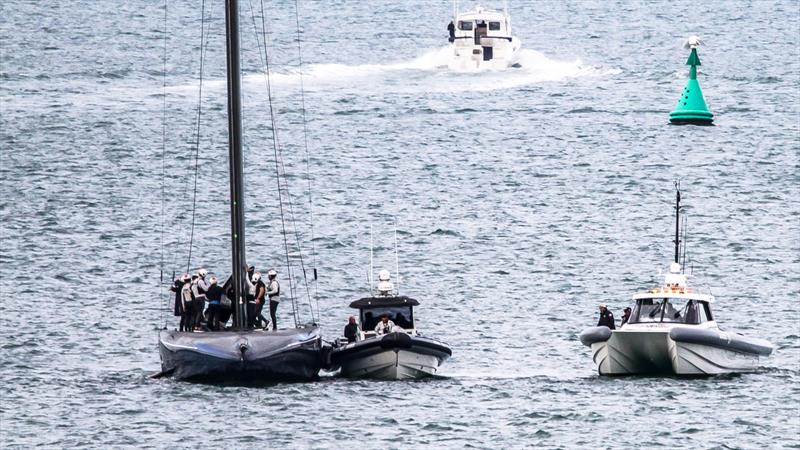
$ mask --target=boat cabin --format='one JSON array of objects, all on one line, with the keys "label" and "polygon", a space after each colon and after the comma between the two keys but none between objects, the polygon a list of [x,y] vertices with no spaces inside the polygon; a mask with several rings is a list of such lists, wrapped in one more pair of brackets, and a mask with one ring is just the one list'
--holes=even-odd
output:
[{"label": "boat cabin", "polygon": [[360,338],[363,339],[376,336],[375,328],[385,313],[396,326],[413,335],[415,330],[413,307],[419,305],[418,301],[409,297],[403,296],[393,296],[391,297],[369,297],[360,299],[353,302],[349,305],[352,308],[360,310],[358,318],[359,322]]},{"label": "boat cabin", "polygon": [[477,9],[457,15],[453,40],[454,45],[468,51],[473,48],[472,54],[481,55],[484,61],[490,61],[496,56],[494,50],[499,47],[512,41],[509,18],[503,13],[477,7]]},{"label": "boat cabin", "polygon": [[713,296],[695,293],[685,288],[665,288],[655,289],[643,294],[638,294],[633,297],[635,303],[627,324],[664,323],[698,325],[715,322],[709,305],[714,301]]}]

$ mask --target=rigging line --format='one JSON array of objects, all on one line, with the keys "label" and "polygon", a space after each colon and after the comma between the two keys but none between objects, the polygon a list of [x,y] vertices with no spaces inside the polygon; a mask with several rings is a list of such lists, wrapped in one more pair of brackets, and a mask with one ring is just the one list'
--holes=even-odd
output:
[{"label": "rigging line", "polygon": [[199,166],[200,132],[202,112],[202,97],[203,77],[205,53],[206,48],[205,43],[207,36],[205,30],[205,17],[204,10],[205,0],[201,1],[201,46],[200,50],[201,56],[200,60],[198,102],[196,124],[195,156],[194,161],[194,182],[192,200],[192,208],[189,247],[187,262],[187,274],[190,270],[193,247],[193,240],[195,225],[197,190],[197,185]]},{"label": "rigging line", "polygon": [[160,209],[161,213],[160,222],[160,279],[159,283],[160,309],[159,324],[163,322],[166,328],[166,322],[163,317],[165,306],[163,287],[164,283],[164,241],[165,219],[165,162],[167,130],[167,93],[166,89],[167,79],[168,33],[168,0],[164,0],[164,40],[163,63],[163,81],[162,85],[163,91],[162,143],[161,162],[161,202]]},{"label": "rigging line", "polygon": [[310,159],[308,147],[308,133],[305,102],[304,95],[304,82],[302,72],[302,63],[301,40],[299,18],[299,10],[298,1],[295,0],[296,31],[297,35],[298,62],[301,99],[301,106],[306,166],[306,173],[308,186],[309,214],[309,221],[311,238],[312,260],[312,268],[314,272],[314,298],[316,302],[317,310],[317,317],[320,317],[318,285],[317,276],[317,268],[313,214],[312,185],[310,167]]},{"label": "rigging line", "polygon": [[[263,0],[261,2],[262,40],[264,51],[264,58],[262,62],[265,69],[265,78],[272,135],[273,146],[275,161],[276,179],[278,187],[279,211],[280,209],[282,231],[290,290],[291,299],[293,308],[293,316],[296,328],[298,324],[297,307],[293,284],[293,278],[291,275],[291,263],[285,221],[283,201],[281,191],[278,149],[277,132],[271,89],[269,59],[268,50],[266,40],[266,25],[263,4]],[[255,20],[255,15],[251,0],[250,5],[251,15],[256,33],[256,39],[258,40],[258,32]],[[261,55],[261,49],[259,45],[259,55]]]},{"label": "rigging line", "polygon": [[[293,209],[293,203],[291,193],[289,187],[288,179],[279,138],[276,133],[275,137],[281,168],[283,172],[278,174],[279,182],[282,177],[289,207],[289,216],[294,231],[295,243],[303,276],[303,283],[305,287],[307,300],[312,321],[316,322],[313,305],[311,298],[311,291],[309,287],[307,273],[297,227],[297,221]],[[264,20],[263,0],[261,2],[261,15],[263,26],[263,30],[267,30]],[[266,33],[263,40],[265,46],[264,53],[266,56],[268,43]],[[293,286],[290,283],[290,290],[296,295],[298,295],[296,286],[292,291]],[[276,123],[276,131],[277,129],[277,120]]]}]

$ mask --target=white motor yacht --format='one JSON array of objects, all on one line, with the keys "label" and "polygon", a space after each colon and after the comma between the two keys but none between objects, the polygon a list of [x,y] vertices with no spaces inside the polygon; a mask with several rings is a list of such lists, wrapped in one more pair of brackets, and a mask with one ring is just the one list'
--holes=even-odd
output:
[{"label": "white motor yacht", "polygon": [[522,42],[511,34],[511,23],[509,15],[505,12],[489,10],[478,6],[473,10],[462,13],[457,12],[453,30],[450,37],[452,51],[448,65],[451,70],[498,69],[505,69],[518,63],[518,55]]},{"label": "white motor yacht", "polygon": [[715,299],[712,295],[698,293],[687,286],[687,278],[678,262],[680,241],[679,236],[680,191],[677,192],[676,210],[675,259],[665,277],[664,285],[633,296],[634,305],[627,323],[614,331],[603,325],[589,328],[580,333],[580,340],[585,345],[591,347],[593,359],[601,375],[656,374],[687,375],[711,375],[757,371],[760,358],[770,355],[773,349],[770,342],[720,330],[710,308]]},{"label": "white motor yacht", "polygon": [[[436,375],[441,364],[452,355],[451,349],[443,342],[420,335],[416,328],[413,307],[420,305],[416,299],[393,294],[388,271],[382,271],[379,280],[377,295],[357,300],[351,303],[349,307],[359,309],[358,329],[353,342],[343,337],[330,354],[330,370],[340,368],[342,376],[356,378],[371,378],[383,380],[415,379]],[[385,318],[386,327],[378,327]]]}]

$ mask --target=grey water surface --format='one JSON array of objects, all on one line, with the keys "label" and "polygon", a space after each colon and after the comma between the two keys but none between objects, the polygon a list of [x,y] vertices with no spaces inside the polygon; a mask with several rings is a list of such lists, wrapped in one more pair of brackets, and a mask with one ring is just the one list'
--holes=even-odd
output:
[{"label": "grey water surface", "polygon": [[[328,340],[339,335],[349,313],[346,305],[366,292],[371,225],[374,232],[376,268],[395,269],[394,232],[397,228],[401,292],[421,300],[417,315],[421,332],[448,342],[454,350],[440,378],[416,382],[347,381],[325,375],[317,382],[260,388],[199,385],[147,378],[159,369],[157,329],[177,326],[164,285],[182,271],[203,267],[223,278],[230,272],[224,62],[224,16],[221,1],[205,1],[207,33],[192,260],[188,262],[192,215],[201,36],[201,0],[168,2],[165,78],[164,2],[71,1],[37,2],[10,0],[0,5],[0,233],[0,299],[0,440],[2,447],[297,448],[800,448],[800,170],[800,22],[797,2],[604,2],[509,2],[516,35],[523,40],[521,67],[500,72],[454,73],[446,70],[446,25],[453,11],[449,0],[299,2],[303,66],[298,66],[294,1],[266,1],[272,90],[283,165],[292,199],[278,193],[265,81],[254,28],[261,28],[261,1],[242,1],[242,19],[248,261],[262,269],[277,267],[286,293],[290,288],[279,207],[284,207],[296,284],[300,320],[310,320],[309,297],[318,291],[319,321]],[[775,351],[755,374],[701,378],[600,378],[576,335],[597,320],[596,304],[606,302],[618,317],[634,292],[653,286],[671,258],[673,184],[681,178],[687,215],[690,283],[716,294],[715,314],[722,327],[772,341]],[[716,127],[670,126],[666,122],[689,73],[682,41],[692,33],[704,38],[699,75]],[[312,207],[309,203],[300,88],[305,88]],[[320,279],[307,290],[300,278],[300,254],[307,271],[317,267]],[[288,294],[279,310],[280,325],[293,326]]]}]

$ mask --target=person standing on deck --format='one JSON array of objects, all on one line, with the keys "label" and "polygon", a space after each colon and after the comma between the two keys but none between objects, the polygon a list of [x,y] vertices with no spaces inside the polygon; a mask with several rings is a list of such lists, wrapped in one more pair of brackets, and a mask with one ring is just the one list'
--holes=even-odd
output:
[{"label": "person standing on deck", "polygon": [[449,42],[452,43],[455,41],[455,26],[452,20],[450,22],[447,28],[449,33]]},{"label": "person standing on deck", "polygon": [[268,272],[267,294],[269,299],[269,308],[273,331],[277,329],[277,321],[276,317],[277,309],[280,300],[279,296],[280,292],[280,286],[276,278],[278,273],[274,269],[270,269]]},{"label": "person standing on deck", "polygon": [[[173,284],[170,288],[171,291],[175,293],[173,314],[177,317],[183,317],[183,311],[184,313],[182,298],[181,294],[183,286],[188,278],[188,274],[183,274],[175,279]],[[183,331],[182,327],[183,325],[182,323],[180,331]]]},{"label": "person standing on deck", "polygon": [[605,326],[612,330],[616,328],[615,324],[615,320],[613,315],[607,308],[607,304],[600,304],[599,307],[600,313],[600,317],[597,326]]},{"label": "person standing on deck", "polygon": [[261,279],[261,274],[258,272],[254,272],[252,279],[253,291],[252,300],[248,300],[248,328],[253,328],[260,327],[261,319],[261,310],[263,306],[265,295],[266,287],[264,283]]},{"label": "person standing on deck", "polygon": [[216,277],[212,276],[209,280],[209,287],[206,293],[206,296],[209,302],[207,314],[207,326],[210,330],[215,331],[219,328],[220,310],[221,298],[223,294],[223,289],[218,285],[218,281]]},{"label": "person standing on deck", "polygon": [[183,283],[180,293],[181,305],[181,310],[182,312],[179,331],[191,332],[192,330],[191,326],[192,316],[192,306],[193,299],[191,289],[191,277],[187,274],[182,274],[181,280]]},{"label": "person standing on deck", "polygon": [[358,326],[356,322],[356,318],[354,316],[350,316],[348,320],[348,324],[344,327],[344,336],[348,341],[348,343],[356,342],[358,333]]}]

